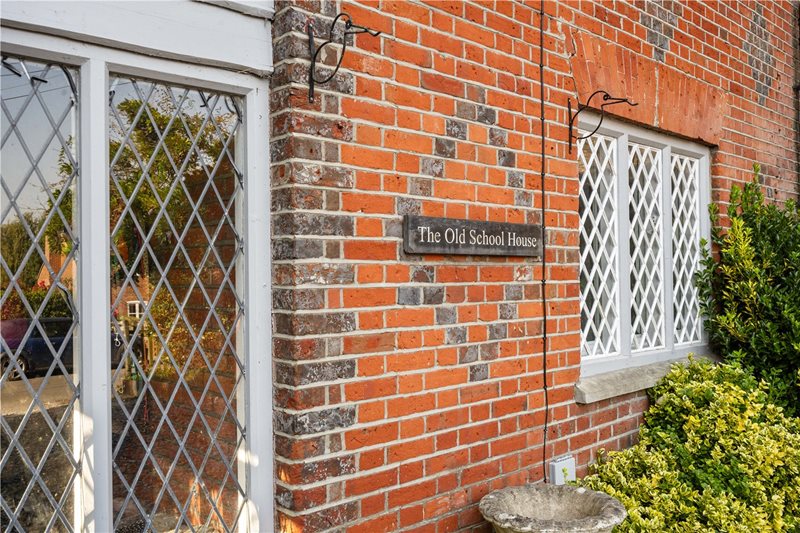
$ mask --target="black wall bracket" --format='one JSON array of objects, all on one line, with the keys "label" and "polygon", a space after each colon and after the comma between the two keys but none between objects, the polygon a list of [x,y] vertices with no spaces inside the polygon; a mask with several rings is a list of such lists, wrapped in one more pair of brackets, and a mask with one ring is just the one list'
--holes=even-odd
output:
[{"label": "black wall bracket", "polygon": [[[309,46],[309,51],[311,62],[309,73],[309,90],[308,97],[310,102],[314,102],[314,97],[315,85],[328,83],[336,74],[340,67],[347,48],[347,36],[352,34],[367,33],[375,37],[379,36],[381,32],[377,31],[361,26],[355,24],[350,16],[346,13],[342,12],[335,17],[330,25],[328,39],[318,47],[315,46],[315,38],[313,29],[310,21],[307,25],[307,29]],[[332,73],[321,79],[315,78],[316,66],[320,52],[324,47],[334,42],[335,39],[334,32],[337,22],[343,18],[345,26],[342,38],[342,50],[337,63]]]},{"label": "black wall bracket", "polygon": [[[568,99],[569,131],[569,154],[572,150],[573,141],[589,138],[599,130],[605,117],[605,107],[613,104],[625,103],[630,106],[637,106],[638,104],[626,98],[613,97],[607,92],[603,90],[598,90],[591,94],[584,104],[579,103],[576,112],[572,114],[572,106],[571,99]],[[601,94],[603,103],[599,107],[601,114],[599,122],[592,132],[583,136],[574,135],[575,121],[580,113],[584,110],[591,107],[591,102],[594,97]]]}]

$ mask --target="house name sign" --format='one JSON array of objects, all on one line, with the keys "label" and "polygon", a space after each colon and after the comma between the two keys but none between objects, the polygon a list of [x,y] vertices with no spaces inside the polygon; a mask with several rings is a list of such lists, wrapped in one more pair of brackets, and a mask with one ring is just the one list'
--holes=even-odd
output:
[{"label": "house name sign", "polygon": [[520,256],[542,258],[542,227],[538,225],[475,221],[405,215],[403,223],[403,247],[405,252],[411,254],[480,255],[507,256]]}]

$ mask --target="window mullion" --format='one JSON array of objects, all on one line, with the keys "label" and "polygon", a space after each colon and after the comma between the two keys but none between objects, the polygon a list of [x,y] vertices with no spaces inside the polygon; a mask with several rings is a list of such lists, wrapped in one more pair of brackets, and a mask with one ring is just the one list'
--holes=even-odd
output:
[{"label": "window mullion", "polygon": [[628,166],[629,162],[628,135],[624,134],[617,138],[617,170],[618,196],[617,207],[618,237],[617,254],[619,273],[618,305],[620,321],[619,333],[620,337],[620,354],[625,355],[631,355],[631,307],[630,264],[631,260],[629,247],[630,231],[629,208],[630,201],[629,176]]},{"label": "window mullion", "polygon": [[76,509],[79,520],[78,528],[83,531],[113,531],[112,512],[111,431],[110,391],[111,386],[109,316],[109,240],[108,219],[109,199],[106,109],[108,98],[106,65],[101,59],[91,59],[81,67],[80,84],[81,112],[80,117],[81,133],[80,160],[82,165],[79,197],[80,215],[79,307],[80,311],[79,359],[82,393],[79,406],[82,441],[82,466],[79,504]]},{"label": "window mullion", "polygon": [[266,88],[249,92],[245,100],[244,157],[246,161],[243,194],[244,205],[240,212],[246,214],[247,220],[242,230],[246,245],[243,259],[246,276],[245,299],[245,348],[247,356],[246,405],[249,434],[246,439],[247,453],[245,468],[248,476],[248,501],[245,507],[246,523],[242,531],[268,531],[273,529],[273,442],[272,409],[267,407],[273,404],[271,338],[271,265],[269,236],[270,232],[270,192],[268,184],[269,154],[269,122],[266,114],[270,105]]},{"label": "window mullion", "polygon": [[662,265],[664,289],[663,293],[664,319],[662,323],[664,328],[664,342],[665,348],[670,354],[674,346],[674,323],[673,266],[673,235],[672,212],[672,175],[671,148],[667,146],[661,150],[662,164],[662,211],[663,261]]}]

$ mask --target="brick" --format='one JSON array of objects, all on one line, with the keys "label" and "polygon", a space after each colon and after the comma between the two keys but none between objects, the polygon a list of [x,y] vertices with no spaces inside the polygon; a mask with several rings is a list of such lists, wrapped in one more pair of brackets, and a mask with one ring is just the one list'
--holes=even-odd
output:
[{"label": "brick", "polygon": [[347,408],[340,408],[296,414],[292,415],[278,411],[276,414],[276,428],[280,431],[292,435],[306,435],[334,429],[347,427],[353,424],[355,420],[355,409],[351,407]]},{"label": "brick", "polygon": [[368,446],[372,446],[390,441],[396,439],[398,435],[398,423],[391,423],[363,428],[345,432],[345,440],[348,449],[356,449]]},{"label": "brick", "polygon": [[349,259],[372,260],[387,260],[396,259],[397,255],[397,243],[381,241],[350,241],[344,243],[345,257]]},{"label": "brick", "polygon": [[391,107],[354,99],[346,98],[341,100],[342,116],[353,118],[357,118],[388,125],[393,125],[395,121],[395,110]]},{"label": "brick", "polygon": [[398,472],[396,468],[390,470],[350,480],[346,482],[346,493],[350,496],[363,494],[376,491],[388,487],[395,485],[397,481]]},{"label": "brick", "polygon": [[[332,1],[279,2],[273,28],[275,70],[270,79],[273,293],[276,425],[277,529],[305,531],[479,531],[484,527],[476,502],[494,488],[540,481],[544,410],[542,348],[549,349],[549,455],[574,454],[583,473],[600,448],[621,449],[635,443],[648,399],[643,391],[585,406],[574,403],[574,383],[580,377],[579,191],[577,150],[568,150],[566,111],[600,88],[637,102],[638,106],[610,105],[605,112],[626,121],[716,148],[710,161],[712,199],[726,204],[730,185],[749,179],[752,160],[762,162],[764,195],[778,199],[798,196],[794,125],[789,112],[795,97],[785,80],[792,78],[793,13],[782,4],[738,12],[723,4],[677,3],[545,3],[545,161],[541,161],[538,43],[540,17],[535,5],[510,2],[347,2],[340,7],[359,23],[385,32],[378,38],[362,33],[351,38],[341,72],[308,102],[307,22],[321,40],[338,8]],[[544,222],[548,225],[547,269],[530,259],[483,256],[421,256],[401,251],[403,214],[533,224],[542,223],[539,170],[545,168]],[[341,49],[331,49],[317,66],[319,75],[329,72]],[[548,340],[543,339],[542,277],[547,279]],[[217,413],[216,397],[205,402],[212,417]],[[175,408],[178,421],[189,416],[190,410]],[[208,471],[225,475],[215,464]]]},{"label": "brick", "polygon": [[434,315],[433,310],[427,309],[395,309],[387,312],[386,317],[388,327],[407,327],[433,325],[434,321]]},{"label": "brick", "polygon": [[345,385],[345,395],[348,400],[355,401],[373,398],[379,398],[392,395],[397,393],[397,379],[394,377],[387,377],[387,378],[349,383]]},{"label": "brick", "polygon": [[457,97],[463,97],[465,92],[464,83],[456,79],[432,73],[423,72],[421,78],[421,84],[423,88],[428,89],[435,92],[447,94]]},{"label": "brick", "polygon": [[448,118],[446,121],[446,125],[445,130],[448,136],[463,140],[467,140],[467,123],[457,120]]},{"label": "brick", "polygon": [[341,197],[342,205],[342,209],[346,211],[369,213],[390,214],[394,212],[394,198],[390,196],[386,196],[370,194],[348,193],[342,193]]},{"label": "brick", "polygon": [[390,170],[394,162],[394,154],[390,151],[369,149],[362,147],[357,147],[350,145],[342,145],[341,150],[341,158],[343,163],[369,168]]},{"label": "brick", "polygon": [[347,529],[348,533],[376,533],[383,532],[387,533],[395,531],[397,526],[397,514],[391,514],[366,521],[355,525]]},{"label": "brick", "polygon": [[343,343],[343,349],[345,354],[371,353],[375,353],[392,350],[396,345],[396,339],[395,334],[388,332],[371,335],[349,336],[344,338]]}]

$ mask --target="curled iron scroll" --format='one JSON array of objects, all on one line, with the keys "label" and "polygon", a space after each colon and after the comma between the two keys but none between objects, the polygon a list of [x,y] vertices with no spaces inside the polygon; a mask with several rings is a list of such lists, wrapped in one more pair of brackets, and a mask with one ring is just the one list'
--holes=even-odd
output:
[{"label": "curled iron scroll", "polygon": [[[584,104],[578,103],[578,108],[573,115],[572,108],[571,99],[568,99],[569,129],[569,151],[571,154],[573,141],[589,138],[599,130],[605,117],[605,107],[611,105],[623,103],[633,107],[639,105],[627,98],[614,97],[604,90],[598,90],[591,94]],[[602,103],[599,108],[601,112],[600,120],[594,130],[587,135],[579,136],[574,135],[575,120],[581,112],[590,107],[592,99],[598,95],[602,95]]]},{"label": "curled iron scroll", "polygon": [[[309,41],[309,52],[311,59],[311,63],[309,73],[309,102],[313,102],[315,85],[328,83],[337,73],[340,67],[347,48],[347,36],[362,33],[368,33],[376,38],[381,32],[377,31],[355,24],[349,14],[342,12],[337,15],[333,20],[329,29],[328,40],[323,43],[318,47],[315,47],[315,39],[313,29],[310,21],[307,25],[307,30]],[[344,19],[345,27],[342,39],[342,51],[334,69],[329,75],[321,79],[315,78],[316,66],[320,52],[328,45],[335,41],[334,32],[337,23],[340,19]]]}]

